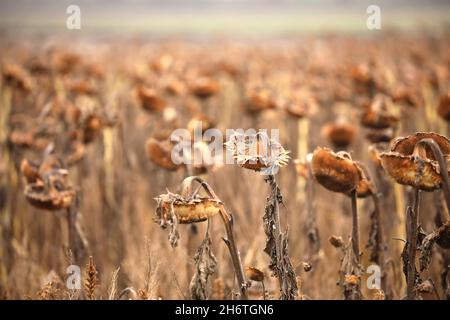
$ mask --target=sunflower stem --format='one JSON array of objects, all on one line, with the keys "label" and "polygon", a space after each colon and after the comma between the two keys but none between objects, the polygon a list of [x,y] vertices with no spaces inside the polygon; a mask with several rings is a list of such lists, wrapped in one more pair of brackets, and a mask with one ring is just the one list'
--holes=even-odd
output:
[{"label": "sunflower stem", "polygon": [[416,147],[421,144],[424,144],[429,147],[432,151],[434,156],[438,162],[439,166],[440,174],[442,178],[442,187],[444,194],[447,207],[447,211],[443,213],[445,219],[444,223],[450,219],[449,213],[450,207],[450,181],[446,161],[442,152],[438,144],[434,140],[427,138],[429,139],[424,139],[417,142]]},{"label": "sunflower stem", "polygon": [[238,283],[241,295],[241,300],[248,300],[247,291],[247,287],[240,258],[239,255],[234,238],[232,226],[232,218],[225,210],[221,211],[221,216],[225,226],[227,235],[227,239],[224,240],[229,250],[232,260],[233,265]]},{"label": "sunflower stem", "polygon": [[357,197],[356,190],[353,190],[351,193],[352,216],[352,247],[356,258],[358,262],[359,264],[360,262],[359,239],[359,225],[357,209]]},{"label": "sunflower stem", "polygon": [[79,251],[77,246],[76,235],[77,231],[76,230],[76,224],[78,209],[77,200],[75,200],[73,204],[67,209],[67,215],[69,246],[70,251],[71,251],[74,258],[74,263],[77,264],[80,262],[79,259]]},{"label": "sunflower stem", "polygon": [[407,286],[407,300],[414,300],[416,296],[415,288],[416,270],[416,258],[417,244],[418,234],[419,212],[420,191],[418,188],[414,188],[413,199],[413,206],[412,210],[407,210],[407,249],[408,253],[407,262],[407,270],[406,274]]},{"label": "sunflower stem", "polygon": [[[223,205],[221,205],[220,214],[226,230],[227,238],[223,238],[223,239],[229,250],[238,284],[239,284],[240,296],[242,300],[248,300],[247,290],[247,286],[238,250],[236,244],[233,231],[233,220],[232,216],[228,213]],[[212,188],[208,184],[206,181],[199,177],[194,176],[187,178],[183,181],[183,184],[190,184],[194,181],[200,184],[208,195],[216,200],[220,200],[217,196]]]},{"label": "sunflower stem", "polygon": [[[383,250],[384,252],[383,235],[382,224],[381,217],[379,199],[377,193],[373,193],[371,196],[374,204],[374,210],[371,217],[372,221],[372,230],[375,230],[374,236],[373,243],[373,250],[370,256],[370,260],[374,262],[380,266],[383,264]],[[382,280],[386,277],[382,276]]]},{"label": "sunflower stem", "polygon": [[261,281],[261,282],[263,294],[263,300],[266,300],[266,293],[264,280]]}]

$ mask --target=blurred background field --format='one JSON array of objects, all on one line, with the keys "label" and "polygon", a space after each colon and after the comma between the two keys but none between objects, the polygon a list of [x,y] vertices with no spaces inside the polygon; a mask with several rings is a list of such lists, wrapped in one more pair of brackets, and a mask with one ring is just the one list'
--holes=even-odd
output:
[{"label": "blurred background field", "polygon": [[254,36],[283,35],[316,32],[366,32],[366,8],[371,4],[378,4],[382,9],[382,18],[383,28],[409,29],[418,27],[431,28],[438,28],[450,22],[449,9],[450,5],[448,1],[435,0],[431,1],[371,1],[325,0],[314,1],[276,0],[204,0],[146,1],[142,0],[88,1],[20,0],[16,1],[2,1],[0,5],[0,28],[14,30],[14,32],[49,32],[53,33],[68,32],[65,28],[66,8],[72,3],[80,5],[82,13],[82,30],[77,33],[106,34],[110,33],[123,35],[142,34],[159,36],[181,34],[198,35],[230,35],[235,36],[250,35]]}]

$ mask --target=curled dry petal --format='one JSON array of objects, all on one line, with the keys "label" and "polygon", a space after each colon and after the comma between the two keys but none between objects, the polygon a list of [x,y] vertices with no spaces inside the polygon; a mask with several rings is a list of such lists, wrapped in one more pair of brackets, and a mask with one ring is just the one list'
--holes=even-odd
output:
[{"label": "curled dry petal", "polygon": [[357,167],[359,171],[360,178],[356,189],[357,196],[360,198],[364,198],[375,193],[375,189],[374,185],[370,178],[369,174],[364,167],[359,164],[356,161],[355,164]]}]

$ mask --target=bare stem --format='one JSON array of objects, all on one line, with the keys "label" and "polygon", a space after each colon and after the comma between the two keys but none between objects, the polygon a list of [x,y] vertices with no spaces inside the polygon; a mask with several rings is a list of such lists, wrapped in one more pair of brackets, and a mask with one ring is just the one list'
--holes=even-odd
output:
[{"label": "bare stem", "polygon": [[356,258],[359,264],[360,260],[359,241],[359,226],[357,208],[357,197],[356,190],[355,190],[351,192],[352,215],[352,247]]},{"label": "bare stem", "polygon": [[263,294],[263,300],[266,300],[266,293],[264,280],[261,281],[261,282]]},{"label": "bare stem", "polygon": [[407,300],[414,300],[416,295],[415,292],[416,266],[416,255],[418,232],[419,206],[420,196],[420,191],[418,188],[414,188],[413,199],[413,206],[412,210],[407,210],[407,246],[408,251],[406,281],[407,279]]},{"label": "bare stem", "polygon": [[80,253],[78,249],[77,240],[77,234],[76,225],[78,210],[78,202],[76,198],[74,202],[67,210],[67,215],[68,231],[69,243],[69,247],[72,252],[73,258],[74,256],[75,263],[80,263],[79,259],[80,257]]},{"label": "bare stem", "polygon": [[242,266],[239,255],[234,238],[232,227],[232,217],[223,209],[221,212],[221,216],[224,223],[227,235],[227,239],[224,240],[229,250],[232,260],[233,265],[238,283],[241,294],[241,300],[248,300],[247,292],[247,288]]},{"label": "bare stem", "polygon": [[435,157],[439,164],[440,174],[443,181],[442,185],[445,197],[447,208],[447,212],[443,213],[445,219],[444,223],[450,219],[449,213],[450,211],[450,182],[446,160],[445,160],[442,152],[438,144],[432,139],[427,138],[419,141],[416,146],[423,144],[429,147],[432,151]]},{"label": "bare stem", "polygon": [[311,164],[309,160],[307,163],[308,175],[306,183],[306,199],[307,219],[305,227],[309,242],[310,248],[311,256],[314,260],[317,258],[320,251],[321,244],[320,241],[319,232],[317,226],[315,207],[314,200],[314,178],[312,173]]},{"label": "bare stem", "polygon": [[[229,250],[235,272],[236,278],[238,282],[242,300],[248,300],[246,280],[244,274],[240,258],[234,237],[233,228],[233,220],[232,215],[228,213],[222,204],[220,211],[220,215],[224,224],[226,230],[227,238],[223,239],[227,246]],[[217,196],[213,190],[203,179],[199,177],[194,176],[192,177],[186,178],[183,182],[184,185],[188,185],[195,181],[200,184],[208,195],[216,200],[220,200]]]},{"label": "bare stem", "polygon": [[281,299],[295,299],[298,293],[295,273],[289,257],[288,248],[288,229],[284,232],[281,231],[281,226],[279,214],[279,204],[282,204],[282,196],[279,188],[273,175],[268,175],[263,179],[269,184],[271,191],[266,203],[265,214],[263,217],[264,230],[267,237],[266,242],[266,246],[264,250],[270,257],[270,262],[269,267],[274,273],[278,279],[281,293]]}]

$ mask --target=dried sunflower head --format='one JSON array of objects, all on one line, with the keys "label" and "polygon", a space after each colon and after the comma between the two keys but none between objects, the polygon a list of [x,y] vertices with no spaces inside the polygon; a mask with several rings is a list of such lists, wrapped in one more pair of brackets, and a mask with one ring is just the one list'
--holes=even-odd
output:
[{"label": "dried sunflower head", "polygon": [[63,52],[59,51],[54,54],[52,64],[55,70],[59,73],[63,74],[67,74],[71,72],[78,66],[79,66],[82,61],[81,56],[76,53],[70,52]]},{"label": "dried sunflower head", "polygon": [[185,84],[180,80],[174,77],[171,77],[166,79],[165,80],[164,88],[166,92],[167,93],[172,96],[179,96],[185,93]]},{"label": "dried sunflower head", "polygon": [[246,105],[245,103],[246,110],[250,113],[256,113],[264,110],[275,109],[278,105],[276,100],[275,95],[269,88],[259,87],[251,87],[246,90],[245,97]]},{"label": "dried sunflower head", "polygon": [[9,134],[8,141],[10,144],[17,147],[26,148],[32,147],[34,143],[34,138],[35,134],[34,130],[15,129]]},{"label": "dried sunflower head", "polygon": [[150,62],[150,68],[154,71],[160,73],[161,73],[167,70],[173,65],[174,61],[173,57],[171,55],[167,54],[162,54],[158,56],[154,59],[154,60]]},{"label": "dried sunflower head", "polygon": [[43,178],[43,180],[38,180],[35,182],[28,184],[25,189],[25,196],[29,203],[39,209],[52,210],[50,211],[65,209],[70,207],[74,201],[76,196],[76,192],[69,182],[67,176],[67,170],[61,169],[54,169],[46,174]]},{"label": "dried sunflower head", "polygon": [[261,282],[264,281],[264,273],[260,270],[254,267],[250,267],[248,265],[245,269],[245,273],[246,277],[253,281]]},{"label": "dried sunflower head", "polygon": [[328,139],[332,143],[334,147],[339,148],[347,148],[354,140],[356,134],[356,130],[355,126],[342,119],[343,120],[339,119],[339,120],[325,125],[322,130],[322,135]]},{"label": "dried sunflower head", "polygon": [[208,77],[200,77],[195,79],[190,87],[190,89],[191,93],[200,99],[206,99],[211,97],[217,94],[220,90],[220,85],[218,81],[212,78]]},{"label": "dried sunflower head", "polygon": [[28,92],[32,90],[33,84],[32,78],[25,69],[20,66],[16,64],[7,64],[3,66],[2,74],[4,83],[24,91],[24,92]]},{"label": "dried sunflower head", "polygon": [[157,201],[156,216],[156,221],[160,223],[161,226],[166,226],[168,222],[172,222],[175,217],[179,223],[186,224],[204,221],[220,212],[222,202],[218,200],[207,197],[204,197],[197,195],[185,197],[168,191],[167,193],[159,196],[154,199]]},{"label": "dried sunflower head", "polygon": [[225,144],[227,148],[232,154],[238,165],[245,168],[263,173],[264,174],[275,174],[279,168],[287,164],[289,160],[289,151],[286,151],[280,143],[268,137],[267,133],[263,132],[259,132],[255,134],[243,134],[236,131]]},{"label": "dried sunflower head", "polygon": [[146,143],[146,148],[147,154],[149,158],[152,162],[165,169],[170,171],[174,171],[178,169],[181,165],[175,164],[172,160],[172,151],[173,145],[168,139],[160,141],[150,136]]},{"label": "dried sunflower head", "polygon": [[393,102],[406,106],[413,107],[417,107],[421,104],[420,99],[418,93],[414,89],[404,86],[398,86],[394,91],[392,95],[392,98]]},{"label": "dried sunflower head", "polygon": [[292,117],[300,119],[305,117],[309,115],[314,108],[315,104],[316,104],[315,100],[313,96],[310,92],[297,91],[292,93],[290,98],[285,107],[285,112]]},{"label": "dried sunflower head", "polygon": [[167,103],[162,97],[156,90],[152,88],[147,88],[140,85],[136,90],[136,95],[139,101],[141,107],[145,110],[149,112],[159,112],[165,109]]},{"label": "dried sunflower head", "polygon": [[377,95],[372,103],[368,109],[364,111],[361,117],[361,125],[368,128],[377,129],[395,128],[399,122],[399,118],[391,112],[392,104],[388,97],[383,95]]},{"label": "dried sunflower head", "polygon": [[394,129],[392,128],[387,128],[385,129],[368,129],[366,132],[366,139],[372,143],[390,142],[394,137]]},{"label": "dried sunflower head", "polygon": [[389,151],[380,153],[382,166],[388,173],[392,177],[399,183],[416,187],[426,191],[432,191],[440,188],[442,180],[439,169],[439,166],[431,150],[427,147],[416,148],[416,144],[421,140],[426,139],[431,139],[438,144],[447,162],[450,156],[450,140],[443,136],[435,133],[424,133],[420,132],[410,136],[397,138],[392,143]]},{"label": "dried sunflower head", "polygon": [[187,128],[191,134],[191,138],[194,139],[194,138],[195,133],[198,129],[202,134],[209,129],[213,128],[215,124],[213,120],[207,116],[203,114],[197,114],[190,119],[187,125]]},{"label": "dried sunflower head", "polygon": [[103,119],[97,115],[95,114],[90,114],[84,119],[83,126],[83,142],[85,143],[89,143],[93,141],[100,135],[103,125]]},{"label": "dried sunflower head", "polygon": [[313,154],[312,163],[312,171],[315,178],[319,183],[330,191],[344,193],[349,193],[356,189],[360,181],[360,171],[356,165],[352,160],[349,154],[345,152],[341,152],[335,153],[331,150],[327,148],[317,147]]}]

